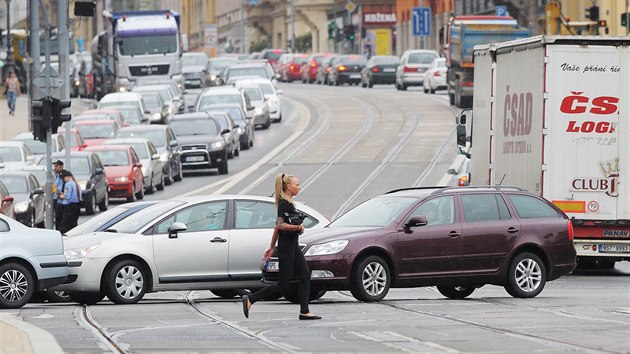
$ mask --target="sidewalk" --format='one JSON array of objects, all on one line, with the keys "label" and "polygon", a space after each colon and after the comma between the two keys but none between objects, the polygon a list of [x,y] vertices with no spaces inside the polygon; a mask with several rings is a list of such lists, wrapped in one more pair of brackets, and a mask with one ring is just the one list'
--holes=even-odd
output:
[{"label": "sidewalk", "polygon": [[0,98],[0,141],[10,140],[17,133],[29,131],[29,124],[30,116],[29,118],[28,95],[23,95],[17,98],[15,116],[10,116],[7,101],[5,97]]},{"label": "sidewalk", "polygon": [[6,313],[0,313],[0,353],[14,353],[25,354],[29,353],[38,354],[52,354],[63,353],[63,351],[55,339],[50,333],[23,321],[16,314]]}]

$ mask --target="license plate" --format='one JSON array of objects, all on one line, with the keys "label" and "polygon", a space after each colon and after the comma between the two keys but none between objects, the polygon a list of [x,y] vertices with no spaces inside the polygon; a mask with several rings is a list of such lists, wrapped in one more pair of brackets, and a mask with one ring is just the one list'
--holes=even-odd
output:
[{"label": "license plate", "polygon": [[265,270],[268,272],[278,272],[279,270],[279,262],[277,261],[267,261],[265,265]]},{"label": "license plate", "polygon": [[384,67],[383,72],[393,72],[396,70],[393,68],[385,68]]},{"label": "license plate", "polygon": [[606,253],[630,253],[630,245],[603,245],[601,244],[598,246],[599,252]]},{"label": "license plate", "polygon": [[206,159],[202,156],[188,156],[187,158],[186,156],[186,161],[189,162],[196,162],[203,161]]},{"label": "license plate", "polygon": [[351,74],[349,77],[352,79],[360,79],[361,77],[361,75],[359,74]]}]

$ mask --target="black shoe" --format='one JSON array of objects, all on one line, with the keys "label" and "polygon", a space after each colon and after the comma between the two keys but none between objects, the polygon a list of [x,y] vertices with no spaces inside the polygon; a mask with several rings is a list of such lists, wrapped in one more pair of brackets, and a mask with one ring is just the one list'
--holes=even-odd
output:
[{"label": "black shoe", "polygon": [[243,311],[243,312],[246,318],[249,318],[249,310],[248,305],[249,297],[248,295],[244,295],[243,297],[242,295]]},{"label": "black shoe", "polygon": [[299,320],[318,320],[322,318],[322,317],[315,315],[306,315],[300,314],[299,316]]}]

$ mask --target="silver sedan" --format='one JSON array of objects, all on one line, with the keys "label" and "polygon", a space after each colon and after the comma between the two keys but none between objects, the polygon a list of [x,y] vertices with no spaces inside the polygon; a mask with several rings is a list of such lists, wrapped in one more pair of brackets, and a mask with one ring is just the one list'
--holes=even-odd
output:
[{"label": "silver sedan", "polygon": [[[139,302],[146,292],[174,290],[207,289],[220,296],[234,296],[236,289],[253,289],[262,287],[261,279],[260,260],[265,249],[269,246],[277,214],[273,198],[268,197],[241,195],[221,195],[217,196],[201,196],[165,201],[144,209],[109,227],[108,231],[70,237],[65,241],[65,250],[70,266],[69,281],[54,289],[69,291],[70,297],[79,303],[94,304],[106,296],[116,304],[129,304]],[[297,203],[298,209],[307,215],[304,224],[306,228],[321,228],[330,223],[328,219],[315,210],[303,204]]]}]

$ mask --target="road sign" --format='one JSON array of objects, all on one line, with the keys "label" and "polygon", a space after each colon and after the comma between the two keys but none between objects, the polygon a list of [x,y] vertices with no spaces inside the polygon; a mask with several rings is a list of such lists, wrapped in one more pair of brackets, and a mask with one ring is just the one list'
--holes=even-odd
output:
[{"label": "road sign", "polygon": [[357,7],[352,1],[348,0],[347,5],[346,3],[345,9],[350,13],[354,12],[354,11],[356,8]]},{"label": "road sign", "polygon": [[507,9],[507,7],[505,6],[496,6],[495,9],[495,15],[498,16],[508,16]]},{"label": "road sign", "polygon": [[429,36],[431,33],[431,9],[428,7],[417,7],[413,9],[412,25],[413,35],[416,36]]},{"label": "road sign", "polygon": [[[49,95],[53,97],[61,97],[61,91],[60,89],[64,83],[64,80],[60,78],[58,73],[50,66],[46,66],[40,73],[33,81],[33,85],[42,92],[43,96]],[[48,76],[50,76],[50,83],[48,80]],[[50,87],[50,93],[48,90]]]}]

